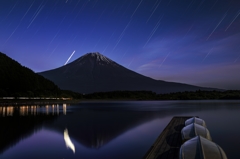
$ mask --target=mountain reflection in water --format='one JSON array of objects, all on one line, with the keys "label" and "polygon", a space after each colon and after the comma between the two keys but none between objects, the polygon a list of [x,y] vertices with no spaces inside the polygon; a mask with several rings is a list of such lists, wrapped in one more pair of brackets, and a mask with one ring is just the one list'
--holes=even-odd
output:
[{"label": "mountain reflection in water", "polygon": [[[218,143],[224,150],[229,158],[232,158],[234,152],[228,153],[231,148],[231,143],[221,143],[222,139],[224,141],[222,134],[233,134],[233,130],[231,124],[227,124],[230,120],[240,118],[236,114],[240,109],[240,102],[205,101],[175,102],[142,102],[89,102],[70,105],[61,104],[57,105],[34,106],[12,107],[0,107],[0,123],[2,127],[0,134],[0,158],[24,158],[24,152],[27,153],[31,152],[30,158],[63,158],[120,158],[142,158],[171,119],[173,116],[186,115],[197,115],[205,120],[214,142]],[[23,149],[21,145],[29,145],[31,142],[36,148],[32,147],[28,149]],[[224,121],[228,130],[224,129],[222,124],[218,125]],[[240,133],[240,130],[234,128],[235,133]],[[236,142],[238,140],[232,140],[228,138],[229,142]],[[235,143],[237,149],[240,147]]]}]

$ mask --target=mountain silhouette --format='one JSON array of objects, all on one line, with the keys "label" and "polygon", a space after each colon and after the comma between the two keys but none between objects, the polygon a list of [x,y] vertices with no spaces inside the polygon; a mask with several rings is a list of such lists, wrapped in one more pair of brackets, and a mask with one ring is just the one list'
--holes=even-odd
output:
[{"label": "mountain silhouette", "polygon": [[40,72],[39,74],[52,81],[62,89],[69,90],[81,93],[107,92],[110,91],[121,91],[125,90],[130,91],[138,91],[142,90],[147,91],[152,91],[158,93],[165,93],[186,91],[207,90],[213,90],[213,89],[178,83],[172,82],[168,82],[160,80],[155,80],[130,70],[122,66],[103,55],[97,52],[92,53],[88,53],[84,55],[72,62],[68,64],[58,68],[51,70]]},{"label": "mountain silhouette", "polygon": [[28,68],[23,66],[19,63],[6,55],[0,52],[0,96],[30,96],[50,96],[59,94],[60,89],[51,81],[35,73],[31,70]]}]

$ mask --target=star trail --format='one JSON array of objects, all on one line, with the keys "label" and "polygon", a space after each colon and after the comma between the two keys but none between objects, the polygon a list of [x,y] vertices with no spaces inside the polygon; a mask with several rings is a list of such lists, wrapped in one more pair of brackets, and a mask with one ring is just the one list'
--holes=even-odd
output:
[{"label": "star trail", "polygon": [[23,0],[0,0],[0,51],[36,72],[39,72],[59,67],[76,59],[88,52],[99,52],[125,67],[137,72],[155,79],[185,83],[208,87],[213,87],[225,89],[240,89],[240,0]]}]

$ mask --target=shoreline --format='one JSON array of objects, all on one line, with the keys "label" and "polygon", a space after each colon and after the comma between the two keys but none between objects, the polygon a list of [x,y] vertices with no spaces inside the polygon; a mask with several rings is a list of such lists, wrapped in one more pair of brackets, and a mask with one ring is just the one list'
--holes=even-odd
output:
[{"label": "shoreline", "polygon": [[53,104],[59,104],[66,103],[64,104],[78,103],[81,101],[79,100],[0,100],[0,106],[15,106],[26,105],[24,104],[29,105],[38,105]]},{"label": "shoreline", "polygon": [[15,100],[5,99],[0,99],[0,106],[13,106],[30,105],[37,105],[54,104],[74,104],[84,102],[104,102],[129,101],[197,101],[216,101],[223,100],[221,101],[235,100],[239,101],[239,99],[196,99],[180,100],[172,99],[166,100],[142,99],[82,99],[64,100],[41,100],[37,99],[37,100],[30,99],[26,99],[18,100],[20,99]]},{"label": "shoreline", "polygon": [[63,104],[61,103],[67,104],[71,104],[85,102],[104,102],[121,101],[167,101],[165,100],[148,100],[130,99],[82,99],[64,100],[8,100],[4,100],[0,99],[0,106],[17,106],[27,104],[25,105],[35,104],[33,105],[50,104]]}]

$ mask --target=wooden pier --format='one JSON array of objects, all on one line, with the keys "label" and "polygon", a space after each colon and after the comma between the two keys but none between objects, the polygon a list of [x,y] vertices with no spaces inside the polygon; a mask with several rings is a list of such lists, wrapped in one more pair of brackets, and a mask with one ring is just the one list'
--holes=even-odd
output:
[{"label": "wooden pier", "polygon": [[178,159],[179,157],[179,150],[182,144],[181,131],[182,129],[185,125],[185,121],[193,116],[189,117],[184,116],[182,117],[173,117],[169,124],[167,125],[163,131],[156,140],[144,157],[144,159]]}]

